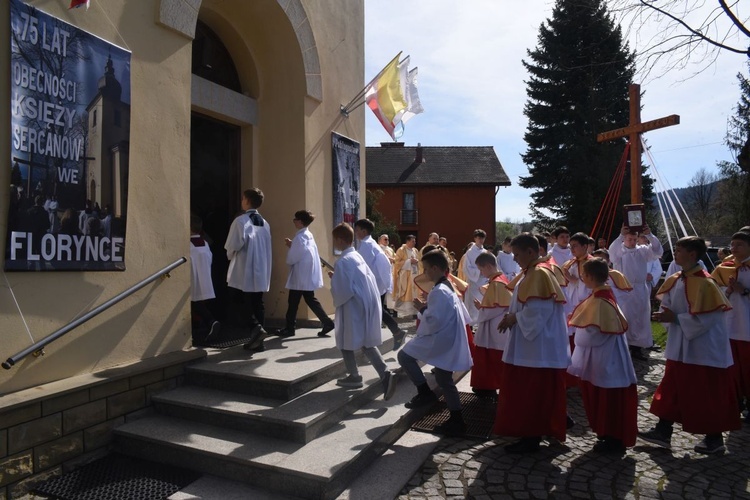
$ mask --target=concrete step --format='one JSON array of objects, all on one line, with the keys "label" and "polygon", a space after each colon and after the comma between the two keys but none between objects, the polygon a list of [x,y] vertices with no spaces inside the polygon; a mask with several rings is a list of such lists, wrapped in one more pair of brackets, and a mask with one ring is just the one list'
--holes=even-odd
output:
[{"label": "concrete step", "polygon": [[[307,443],[322,434],[325,430],[373,399],[382,397],[382,385],[376,371],[369,365],[359,367],[365,385],[364,389],[348,390],[338,386],[333,379],[290,401],[285,401],[196,386],[185,386],[154,396],[152,400],[159,414],[171,416],[303,443]],[[398,366],[393,353],[384,356],[386,363],[392,368]]]},{"label": "concrete step", "polygon": [[[317,337],[317,329],[309,329],[303,328],[296,331],[295,337],[283,339],[273,336],[265,341],[266,352],[252,353],[239,347],[227,349],[222,352],[211,356],[204,362],[190,366],[186,371],[186,383],[208,388],[247,394],[264,398],[291,400],[329,381],[345,375],[344,363],[332,337]],[[383,343],[380,347],[382,354],[392,350],[393,339],[389,331],[382,329]],[[364,355],[359,351],[358,362],[360,366],[366,363]]]},{"label": "concrete step", "polygon": [[398,375],[398,388],[390,401],[383,401],[380,397],[366,404],[331,427],[317,438],[305,444],[266,435],[234,429],[223,426],[159,415],[124,424],[116,429],[116,448],[122,453],[190,468],[204,473],[239,481],[281,494],[304,498],[327,499],[334,498],[378,456],[402,435],[421,414],[409,411],[402,405],[414,395],[414,387],[404,375]]}]

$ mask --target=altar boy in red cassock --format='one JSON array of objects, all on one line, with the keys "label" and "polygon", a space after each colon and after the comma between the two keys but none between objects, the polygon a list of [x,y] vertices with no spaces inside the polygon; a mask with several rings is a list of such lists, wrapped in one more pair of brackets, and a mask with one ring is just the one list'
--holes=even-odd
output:
[{"label": "altar boy in red cassock", "polygon": [[740,428],[739,409],[733,373],[730,368],[734,364],[724,315],[732,307],[713,279],[699,267],[698,260],[707,252],[704,239],[692,236],[679,239],[675,247],[674,259],[683,270],[669,277],[656,294],[661,301],[661,310],[653,314],[653,319],[667,324],[668,336],[665,353],[667,360],[663,378],[654,395],[650,411],[660,419],[655,428],[638,434],[641,439],[670,449],[673,422],[680,422],[685,432],[707,435],[694,449],[699,453],[710,454],[725,451],[722,432]]},{"label": "altar boy in red cassock", "polygon": [[568,372],[580,379],[579,386],[589,424],[600,441],[592,447],[595,452],[624,453],[625,448],[635,444],[637,429],[637,381],[625,335],[628,325],[616,301],[612,290],[606,283],[609,277],[608,264],[602,259],[594,258],[584,263],[579,276],[582,281],[593,292],[574,309],[568,322],[569,326],[575,329],[575,347]]},{"label": "altar boy in red cassock", "polygon": [[566,405],[565,374],[570,361],[570,350],[563,307],[565,303],[564,295],[552,270],[540,262],[538,240],[528,232],[515,237],[510,244],[516,261],[522,269],[522,277],[514,289],[508,313],[498,325],[498,331],[509,331],[508,344],[503,355],[503,374],[500,387],[494,433],[501,435],[522,437],[518,442],[506,446],[505,450],[510,453],[524,453],[538,450],[542,436],[551,436],[561,441],[565,441],[566,429]]},{"label": "altar boy in red cassock", "polygon": [[[732,254],[713,270],[712,276],[723,289],[732,306],[732,310],[725,315],[727,322],[734,364],[733,368],[738,384],[738,391],[741,402],[744,398],[746,408],[750,409],[750,234],[740,231],[732,236],[730,247]],[[750,412],[745,420],[750,422]]]},{"label": "altar boy in red cassock", "polygon": [[471,374],[471,386],[474,393],[481,397],[487,397],[496,398],[496,390],[500,387],[502,360],[503,352],[507,344],[507,333],[498,333],[497,326],[508,309],[512,295],[507,287],[508,281],[504,274],[498,270],[497,258],[491,252],[481,252],[474,261],[482,276],[490,281],[482,287],[483,296],[482,301],[475,301],[478,311],[476,332],[473,337],[475,346],[473,352],[474,364]]}]

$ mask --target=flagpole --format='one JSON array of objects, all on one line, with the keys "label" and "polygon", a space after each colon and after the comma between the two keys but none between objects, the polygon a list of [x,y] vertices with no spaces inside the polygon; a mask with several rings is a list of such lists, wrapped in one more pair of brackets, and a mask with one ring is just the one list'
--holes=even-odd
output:
[{"label": "flagpole", "polygon": [[356,101],[364,96],[367,90],[372,84],[376,80],[380,77],[387,68],[392,64],[394,60],[398,60],[403,51],[400,51],[397,55],[386,64],[355,96],[346,106],[342,105],[340,108],[341,113],[345,116],[348,116],[349,113],[363,104],[364,102],[350,109],[350,108]]}]

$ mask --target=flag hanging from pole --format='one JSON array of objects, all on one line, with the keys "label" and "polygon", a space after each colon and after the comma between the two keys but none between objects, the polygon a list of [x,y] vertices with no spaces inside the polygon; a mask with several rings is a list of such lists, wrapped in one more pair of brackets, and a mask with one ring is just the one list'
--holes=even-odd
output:
[{"label": "flag hanging from pole", "polygon": [[[403,133],[403,124],[414,116],[423,112],[417,89],[417,67],[409,72],[410,55],[399,62],[400,52],[365,88],[365,102],[372,111],[388,133],[394,140]],[[397,132],[397,127],[401,123],[401,129]]]},{"label": "flag hanging from pole", "polygon": [[69,9],[77,8],[85,6],[87,10],[89,8],[90,0],[71,0],[70,4]]},{"label": "flag hanging from pole", "polygon": [[395,140],[394,129],[399,120],[401,115],[408,105],[403,91],[402,80],[405,86],[405,79],[402,75],[403,70],[398,61],[400,54],[391,60],[381,73],[368,85],[365,91],[365,102],[372,111],[391,137]]}]

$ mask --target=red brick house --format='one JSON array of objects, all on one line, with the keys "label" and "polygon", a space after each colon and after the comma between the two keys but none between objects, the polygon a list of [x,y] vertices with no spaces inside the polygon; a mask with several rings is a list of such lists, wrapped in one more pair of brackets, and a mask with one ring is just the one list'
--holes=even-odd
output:
[{"label": "red brick house", "polygon": [[408,147],[398,143],[381,143],[381,147],[366,147],[366,186],[368,190],[381,190],[383,194],[375,208],[389,220],[395,223],[402,243],[407,234],[414,234],[417,238],[417,247],[424,246],[429,234],[435,232],[447,238],[449,249],[460,257],[464,246],[472,241],[472,232],[479,227],[487,232],[486,245],[495,245],[495,196],[500,186],[510,186],[510,181],[492,147]]}]

